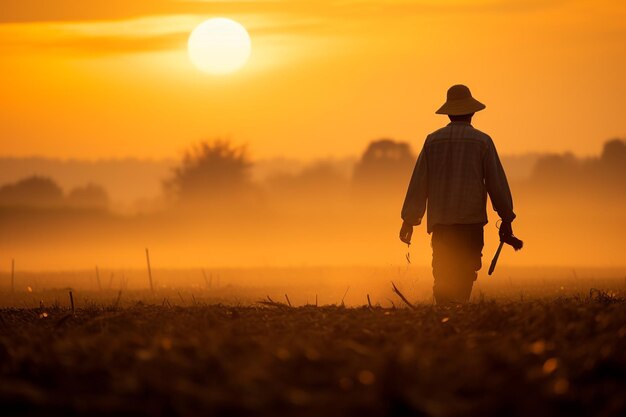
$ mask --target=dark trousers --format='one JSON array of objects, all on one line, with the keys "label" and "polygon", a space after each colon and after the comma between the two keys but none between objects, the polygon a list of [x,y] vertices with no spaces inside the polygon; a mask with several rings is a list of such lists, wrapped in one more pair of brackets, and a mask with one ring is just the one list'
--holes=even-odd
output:
[{"label": "dark trousers", "polygon": [[484,245],[483,224],[458,224],[456,225],[437,225],[433,228],[431,245],[433,250],[433,257],[432,264],[434,280],[433,293],[437,304],[465,303],[469,300],[474,281],[477,279],[477,272],[481,267],[482,250]]}]

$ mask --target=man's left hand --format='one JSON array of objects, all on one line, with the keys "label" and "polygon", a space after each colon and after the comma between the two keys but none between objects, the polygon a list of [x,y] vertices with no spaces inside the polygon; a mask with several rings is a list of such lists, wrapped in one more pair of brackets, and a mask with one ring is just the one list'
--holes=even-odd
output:
[{"label": "man's left hand", "polygon": [[502,221],[500,226],[499,229],[499,233],[500,241],[506,241],[509,237],[513,235],[511,221]]},{"label": "man's left hand", "polygon": [[410,245],[413,231],[413,225],[410,224],[405,221],[404,221],[401,228],[399,236],[401,241],[405,243]]}]

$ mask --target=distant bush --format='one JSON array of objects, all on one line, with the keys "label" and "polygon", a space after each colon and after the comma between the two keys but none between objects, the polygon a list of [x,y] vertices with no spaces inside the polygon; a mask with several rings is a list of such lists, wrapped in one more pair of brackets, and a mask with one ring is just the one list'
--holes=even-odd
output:
[{"label": "distant bush", "polygon": [[90,183],[84,186],[80,186],[72,189],[66,197],[60,186],[51,178],[39,176],[32,176],[20,180],[15,183],[5,185],[0,188],[0,205],[7,207],[55,208],[62,207],[88,209],[106,209],[109,205],[109,197],[107,192],[102,186]]},{"label": "distant bush", "polygon": [[16,183],[6,185],[0,188],[0,204],[6,206],[16,206],[45,207],[61,205],[63,202],[63,191],[52,179],[45,177],[37,176],[33,176],[21,180]]},{"label": "distant bush", "polygon": [[247,154],[245,147],[237,147],[225,140],[216,140],[212,142],[203,142],[193,147],[186,152],[180,165],[174,169],[173,176],[164,182],[164,187],[168,195],[184,201],[197,201],[214,202],[226,199],[231,196],[241,195],[252,188],[250,176],[251,161]]},{"label": "distant bush", "polygon": [[70,206],[81,208],[90,208],[103,209],[109,207],[109,197],[107,191],[102,186],[91,183],[72,189],[67,196],[67,200]]},{"label": "distant bush", "polygon": [[353,183],[359,190],[364,191],[375,189],[377,191],[389,190],[395,192],[399,189],[405,188],[408,183],[416,158],[413,154],[409,144],[404,142],[399,142],[389,139],[383,139],[371,142],[354,168],[353,179]]},{"label": "distant bush", "polygon": [[545,155],[539,158],[536,163],[532,175],[536,178],[540,178],[544,181],[561,181],[565,179],[570,178],[574,175],[579,175],[583,167],[583,163],[571,153],[567,153],[565,154],[555,154]]},{"label": "distant bush", "polygon": [[624,172],[626,168],[626,141],[618,139],[614,139],[609,141],[604,144],[603,151],[600,158],[600,162],[604,165],[610,168],[616,169]]},{"label": "distant bush", "polygon": [[340,193],[344,193],[348,187],[348,178],[332,162],[319,162],[306,167],[300,172],[296,174],[278,174],[271,177],[267,181],[270,189],[282,195],[292,196],[296,196],[307,199],[317,200],[321,197],[335,196]]},{"label": "distant bush", "polygon": [[623,184],[626,179],[626,141],[617,139],[605,142],[601,156],[583,159],[575,157],[572,153],[544,155],[537,160],[530,179],[533,186],[566,189],[572,188],[579,190],[580,186],[591,187],[596,191],[619,188],[623,190]]}]

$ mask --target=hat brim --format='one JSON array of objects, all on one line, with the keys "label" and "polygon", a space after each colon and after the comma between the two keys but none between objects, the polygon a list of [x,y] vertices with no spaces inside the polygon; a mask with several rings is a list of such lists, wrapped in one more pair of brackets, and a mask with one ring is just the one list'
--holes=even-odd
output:
[{"label": "hat brim", "polygon": [[469,97],[464,99],[448,101],[437,110],[436,114],[454,115],[452,116],[465,115],[475,113],[482,110],[487,107],[482,103],[472,97]]}]

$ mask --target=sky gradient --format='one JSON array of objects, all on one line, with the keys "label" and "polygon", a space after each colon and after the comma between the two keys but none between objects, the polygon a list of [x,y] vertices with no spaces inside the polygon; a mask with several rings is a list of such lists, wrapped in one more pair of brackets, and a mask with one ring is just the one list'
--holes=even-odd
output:
[{"label": "sky gradient", "polygon": [[[0,103],[0,156],[33,156],[93,159],[119,157],[161,158],[178,156],[193,143],[222,136],[248,145],[253,157],[281,156],[307,159],[356,155],[372,140],[384,136],[408,141],[419,149],[426,134],[447,121],[433,112],[443,103],[448,86],[464,82],[488,108],[475,117],[475,125],[493,136],[501,154],[572,151],[580,155],[598,154],[605,139],[626,136],[623,113],[626,84],[626,3],[622,1],[559,0],[287,1],[200,1],[144,0],[134,1],[4,0],[0,17],[0,65],[2,72]],[[217,15],[237,20],[249,30],[253,48],[251,60],[241,72],[225,76],[212,76],[199,72],[187,58],[186,39],[196,25]]]}]

